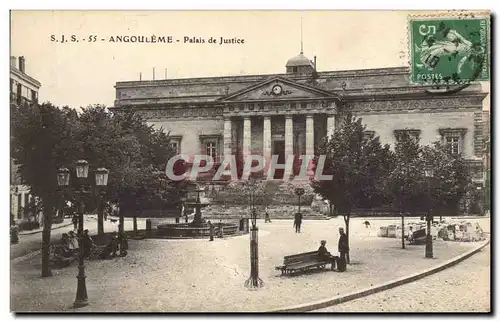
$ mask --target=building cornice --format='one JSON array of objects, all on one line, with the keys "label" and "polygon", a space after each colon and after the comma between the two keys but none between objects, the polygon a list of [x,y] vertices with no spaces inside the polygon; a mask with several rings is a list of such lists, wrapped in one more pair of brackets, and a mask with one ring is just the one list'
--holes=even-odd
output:
[{"label": "building cornice", "polygon": [[[208,77],[186,78],[156,80],[134,81],[124,81],[116,83],[115,88],[146,87],[169,86],[175,86],[191,84],[214,84],[221,85],[221,83],[248,83],[265,81],[267,79],[279,77],[291,79],[296,81],[313,79],[313,75],[297,75],[290,73],[278,73],[273,74],[222,76]],[[329,78],[344,78],[393,75],[409,75],[409,67],[390,67],[388,68],[367,69],[353,70],[325,71],[316,73],[316,79]]]},{"label": "building cornice", "polygon": [[30,76],[25,73],[22,72],[16,68],[12,66],[10,66],[10,72],[18,77],[36,87],[37,89],[41,87],[41,83],[37,80]]}]

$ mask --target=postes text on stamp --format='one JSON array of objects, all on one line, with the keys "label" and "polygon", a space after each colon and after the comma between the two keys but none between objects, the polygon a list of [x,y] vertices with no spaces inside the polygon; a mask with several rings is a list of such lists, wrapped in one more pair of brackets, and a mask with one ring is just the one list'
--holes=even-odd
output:
[{"label": "postes text on stamp", "polygon": [[478,81],[489,81],[489,18],[455,18],[435,16],[431,18],[410,17],[409,21],[411,68],[411,82],[417,84],[463,84]]}]

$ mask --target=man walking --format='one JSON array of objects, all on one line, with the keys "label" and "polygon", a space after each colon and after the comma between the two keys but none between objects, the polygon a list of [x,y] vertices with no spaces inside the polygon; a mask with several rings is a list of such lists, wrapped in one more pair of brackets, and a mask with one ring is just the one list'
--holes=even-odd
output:
[{"label": "man walking", "polygon": [[298,211],[295,215],[294,221],[294,225],[296,233],[300,233],[302,218],[302,214],[299,212]]},{"label": "man walking", "polygon": [[210,221],[208,221],[209,229],[210,237],[209,241],[214,241],[214,226],[212,222]]},{"label": "man walking", "polygon": [[346,263],[350,264],[349,263],[348,252],[349,254],[348,238],[344,231],[343,227],[339,228],[339,233],[340,235],[338,243],[338,250],[340,254],[340,259]]},{"label": "man walking", "polygon": [[223,238],[224,234],[223,229],[223,224],[221,219],[218,224],[218,230],[219,236],[217,237],[222,238]]},{"label": "man walking", "polygon": [[265,223],[269,223],[267,222],[271,223],[271,221],[270,216],[268,212],[268,208],[266,206],[265,213]]},{"label": "man walking", "polygon": [[78,222],[78,216],[77,214],[73,214],[72,221],[74,228],[75,232],[77,230]]}]

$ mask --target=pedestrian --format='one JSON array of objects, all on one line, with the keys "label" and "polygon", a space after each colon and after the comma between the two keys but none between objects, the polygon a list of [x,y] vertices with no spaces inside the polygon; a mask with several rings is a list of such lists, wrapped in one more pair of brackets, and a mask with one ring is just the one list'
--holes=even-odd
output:
[{"label": "pedestrian", "polygon": [[408,236],[407,239],[409,243],[412,243],[413,241],[413,227],[411,226],[409,226]]},{"label": "pedestrian", "polygon": [[338,243],[338,250],[340,254],[340,259],[348,264],[349,264],[349,260],[348,256],[349,252],[348,238],[344,231],[343,227],[339,228],[339,233],[340,235]]},{"label": "pedestrian", "polygon": [[299,212],[298,211],[295,215],[294,221],[294,225],[296,233],[300,233],[302,220],[302,214]]},{"label": "pedestrian", "polygon": [[[115,238],[115,240],[119,246],[120,254],[121,258],[122,257],[127,255],[128,245],[128,238],[126,234],[123,229],[119,229],[117,238]],[[116,251],[117,247],[114,248],[115,253],[116,255]]]},{"label": "pedestrian", "polygon": [[75,252],[78,250],[79,250],[79,245],[78,240],[76,236],[73,231],[70,230],[68,233],[69,247],[69,249]]},{"label": "pedestrian", "polygon": [[74,227],[74,231],[78,230],[77,229],[78,223],[78,219],[77,214],[73,214],[72,221]]},{"label": "pedestrian", "polygon": [[18,233],[19,233],[17,225],[13,224],[10,228],[10,234],[11,244],[15,244],[19,243],[19,238]]},{"label": "pedestrian", "polygon": [[219,238],[223,238],[223,224],[221,219],[220,222],[218,224],[218,228]]},{"label": "pedestrian", "polygon": [[83,251],[84,257],[89,257],[91,253],[91,251],[94,246],[93,240],[92,239],[89,235],[88,233],[89,233],[88,229],[85,229],[83,233],[82,249]]},{"label": "pedestrian", "polygon": [[271,223],[270,214],[269,216],[268,210],[266,207],[265,212],[265,223],[269,223],[267,222]]},{"label": "pedestrian", "polygon": [[211,223],[210,219],[208,222],[210,234],[210,240],[208,241],[214,241],[214,227],[213,223]]}]

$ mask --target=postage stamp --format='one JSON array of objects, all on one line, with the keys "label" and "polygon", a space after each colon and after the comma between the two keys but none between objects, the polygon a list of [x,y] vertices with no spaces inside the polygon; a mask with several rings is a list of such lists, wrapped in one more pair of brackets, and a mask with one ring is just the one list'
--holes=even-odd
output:
[{"label": "postage stamp", "polygon": [[486,16],[481,18],[471,17],[443,17],[436,16],[432,17],[409,17],[411,80],[413,84],[461,84],[489,80],[489,71],[490,67],[489,58],[489,20]]}]

